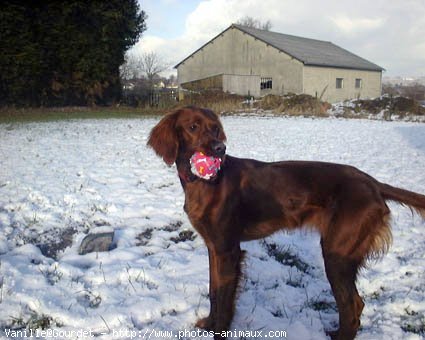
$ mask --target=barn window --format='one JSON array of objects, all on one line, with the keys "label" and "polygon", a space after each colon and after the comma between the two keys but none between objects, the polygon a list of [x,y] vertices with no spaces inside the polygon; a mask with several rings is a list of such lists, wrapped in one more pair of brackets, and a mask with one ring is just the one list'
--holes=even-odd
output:
[{"label": "barn window", "polygon": [[362,88],[362,79],[358,78],[356,78],[355,81],[355,88],[358,89]]},{"label": "barn window", "polygon": [[343,87],[343,78],[336,78],[336,88],[338,89],[342,89]]},{"label": "barn window", "polygon": [[261,90],[266,89],[272,89],[272,78],[264,77],[262,77],[261,80],[260,86]]}]

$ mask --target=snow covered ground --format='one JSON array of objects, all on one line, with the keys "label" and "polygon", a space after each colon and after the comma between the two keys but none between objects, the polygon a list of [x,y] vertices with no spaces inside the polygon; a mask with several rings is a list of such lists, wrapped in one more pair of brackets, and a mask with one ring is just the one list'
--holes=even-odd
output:
[{"label": "snow covered ground", "polygon": [[[94,336],[100,339],[150,338],[165,339],[181,335],[187,339],[207,339],[202,336],[194,336],[194,322],[208,313],[208,257],[201,238],[194,233],[182,209],[184,197],[174,167],[169,168],[145,146],[148,134],[158,118],[141,119],[81,120],[40,123],[0,124],[0,338],[25,338],[24,328],[44,327],[56,338],[73,339]],[[254,117],[224,117],[223,122],[228,138],[228,153],[235,156],[256,158],[268,161],[288,159],[320,160],[352,164],[384,182],[425,193],[425,124],[355,120]],[[337,314],[329,285],[324,275],[318,236],[311,232],[301,231],[289,234],[281,232],[267,239],[243,244],[247,252],[244,278],[242,282],[232,329],[268,332],[285,330],[287,340],[328,339],[324,332],[337,326]],[[394,244],[386,258],[362,272],[357,286],[366,303],[358,339],[424,339],[425,332],[425,223],[408,209],[392,204]],[[114,250],[78,256],[78,247],[87,232],[95,230],[115,230]]]}]

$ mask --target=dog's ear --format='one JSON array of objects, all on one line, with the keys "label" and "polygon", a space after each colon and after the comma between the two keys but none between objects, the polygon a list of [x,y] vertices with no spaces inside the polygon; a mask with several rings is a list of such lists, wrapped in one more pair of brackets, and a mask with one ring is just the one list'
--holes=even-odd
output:
[{"label": "dog's ear", "polygon": [[167,115],[163,117],[160,121],[151,131],[149,139],[147,143],[148,146],[152,147],[156,154],[163,158],[164,162],[170,166],[176,161],[178,148],[179,145],[177,132],[176,129],[176,122],[178,114],[178,111]]}]

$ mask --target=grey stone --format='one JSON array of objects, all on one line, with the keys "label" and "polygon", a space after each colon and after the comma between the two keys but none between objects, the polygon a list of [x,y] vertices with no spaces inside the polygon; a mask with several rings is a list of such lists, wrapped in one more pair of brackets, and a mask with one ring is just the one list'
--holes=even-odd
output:
[{"label": "grey stone", "polygon": [[84,255],[88,253],[97,252],[103,252],[111,250],[114,236],[114,231],[110,232],[105,232],[88,234],[88,235],[84,237],[79,248],[79,254]]}]

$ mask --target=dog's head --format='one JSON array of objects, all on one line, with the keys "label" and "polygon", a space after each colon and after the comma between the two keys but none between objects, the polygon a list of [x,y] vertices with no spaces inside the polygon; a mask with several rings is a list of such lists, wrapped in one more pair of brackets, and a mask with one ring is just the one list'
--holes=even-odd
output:
[{"label": "dog's head", "polygon": [[157,154],[162,157],[167,164],[171,165],[176,161],[178,157],[183,157],[188,159],[196,152],[201,152],[209,156],[217,157],[223,159],[225,155],[226,146],[225,145],[226,137],[221,123],[217,114],[208,109],[193,107],[186,107],[166,115],[161,120],[152,130],[147,144],[152,147]]}]

